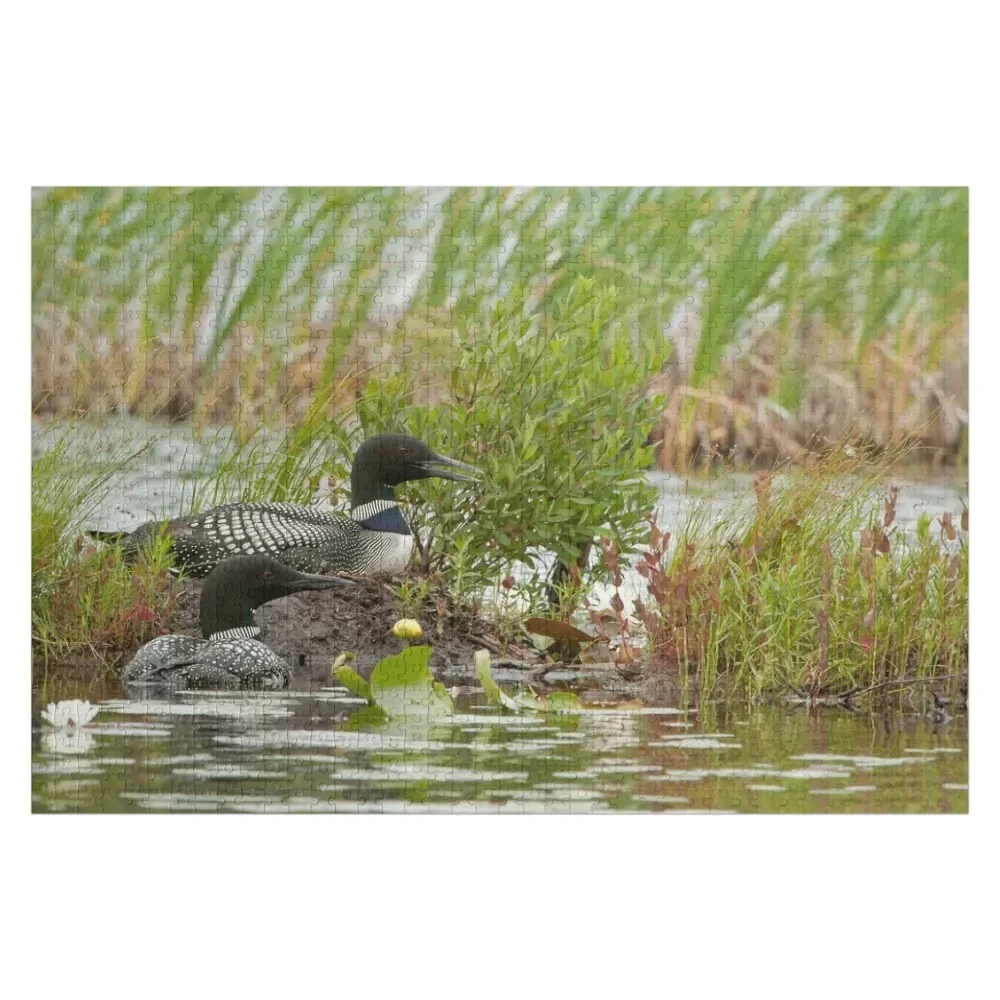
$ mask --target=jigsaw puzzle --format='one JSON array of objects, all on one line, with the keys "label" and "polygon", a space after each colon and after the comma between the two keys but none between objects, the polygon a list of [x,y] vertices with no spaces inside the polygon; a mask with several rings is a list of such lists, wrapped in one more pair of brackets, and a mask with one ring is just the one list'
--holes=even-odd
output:
[{"label": "jigsaw puzzle", "polygon": [[39,812],[964,812],[968,810],[968,189],[958,188],[512,188],[263,188],[35,189],[32,204],[32,808]]}]

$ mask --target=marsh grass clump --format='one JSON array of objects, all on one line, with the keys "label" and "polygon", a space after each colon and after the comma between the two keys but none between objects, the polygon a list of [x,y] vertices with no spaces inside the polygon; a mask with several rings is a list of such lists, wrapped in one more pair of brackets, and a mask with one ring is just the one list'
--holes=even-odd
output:
[{"label": "marsh grass clump", "polygon": [[35,667],[45,676],[52,669],[83,663],[89,672],[115,669],[123,654],[165,630],[172,610],[174,593],[169,573],[170,559],[168,540],[160,539],[150,546],[138,563],[128,566],[117,547],[96,545],[84,539],[81,524],[101,503],[114,473],[139,456],[122,456],[97,468],[71,456],[65,439],[34,460],[32,474],[32,648]]},{"label": "marsh grass clump", "polygon": [[185,508],[193,512],[228,503],[273,502],[308,503],[316,500],[324,480],[347,484],[356,438],[349,429],[352,425],[350,415],[336,404],[343,386],[339,383],[316,392],[296,418],[279,430],[267,425],[241,421],[215,440],[222,456],[185,497]]},{"label": "marsh grass clump", "polygon": [[651,521],[649,548],[637,566],[649,587],[650,601],[637,603],[636,612],[649,634],[649,670],[677,671],[682,684],[693,683],[703,695],[724,691],[750,696],[793,691],[808,697],[857,695],[933,679],[955,679],[968,669],[968,511],[956,526],[947,512],[934,522],[924,515],[912,536],[895,526],[898,488],[884,485],[881,474],[842,457],[812,461],[783,475],[765,474],[755,479],[755,495],[733,519],[709,528],[690,524],[676,544]]}]

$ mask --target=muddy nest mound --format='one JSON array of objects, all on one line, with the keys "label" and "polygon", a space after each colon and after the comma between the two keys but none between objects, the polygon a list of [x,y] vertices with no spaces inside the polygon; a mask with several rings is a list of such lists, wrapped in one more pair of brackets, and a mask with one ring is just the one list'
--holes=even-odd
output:
[{"label": "muddy nest mound", "polygon": [[[366,677],[381,658],[399,652],[404,644],[390,634],[392,626],[401,617],[397,599],[386,581],[353,576],[356,586],[349,591],[332,590],[304,592],[286,597],[257,609],[256,618],[263,631],[263,642],[292,666],[291,687],[301,689],[331,684],[330,667],[339,652],[350,651],[356,658],[351,667]],[[428,599],[418,618],[424,630],[424,640],[432,644],[431,668],[437,677],[458,683],[472,678],[474,651],[485,648],[516,660],[530,655],[520,647],[503,648],[480,616],[448,606],[443,600]],[[169,631],[200,637],[198,614],[202,580],[186,580],[181,586]]]}]

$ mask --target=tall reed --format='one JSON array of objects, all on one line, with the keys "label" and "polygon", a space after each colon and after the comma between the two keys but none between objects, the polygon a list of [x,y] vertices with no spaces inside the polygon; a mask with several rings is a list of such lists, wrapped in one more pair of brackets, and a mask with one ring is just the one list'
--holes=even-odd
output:
[{"label": "tall reed", "polygon": [[762,434],[786,450],[815,434],[837,437],[826,408],[850,415],[859,393],[874,410],[879,396],[898,396],[881,418],[890,436],[926,419],[924,397],[954,400],[944,416],[949,441],[965,407],[961,353],[967,298],[968,197],[966,189],[518,189],[52,189],[35,191],[33,206],[34,402],[37,409],[76,410],[96,402],[145,414],[163,413],[248,424],[303,413],[315,392],[337,386],[347,403],[368,377],[417,363],[425,372],[429,392],[448,383],[452,337],[459,317],[483,317],[516,287],[538,324],[551,323],[558,298],[577,277],[591,278],[600,292],[615,291],[619,324],[638,345],[651,338],[674,353],[666,367],[648,373],[679,393],[663,429],[665,465],[684,461],[691,447],[759,447]]}]

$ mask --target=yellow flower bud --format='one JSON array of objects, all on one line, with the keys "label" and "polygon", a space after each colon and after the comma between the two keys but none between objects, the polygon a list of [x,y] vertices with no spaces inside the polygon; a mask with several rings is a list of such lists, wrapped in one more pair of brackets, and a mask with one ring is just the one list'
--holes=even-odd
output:
[{"label": "yellow flower bud", "polygon": [[421,637],[423,633],[420,625],[416,620],[410,619],[401,619],[395,623],[392,629],[392,634],[396,637],[402,639],[417,639]]}]

